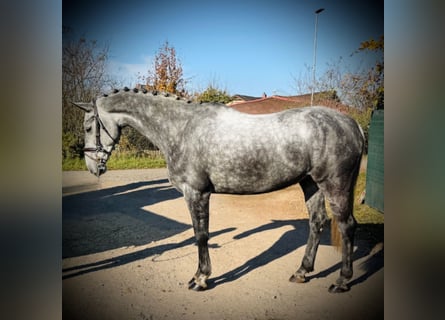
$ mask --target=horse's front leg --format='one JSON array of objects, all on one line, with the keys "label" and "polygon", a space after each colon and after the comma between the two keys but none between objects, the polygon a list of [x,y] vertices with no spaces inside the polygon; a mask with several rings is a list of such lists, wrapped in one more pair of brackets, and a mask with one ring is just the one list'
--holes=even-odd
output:
[{"label": "horse's front leg", "polygon": [[197,241],[198,249],[199,262],[197,271],[193,278],[189,282],[189,288],[198,291],[204,290],[208,287],[206,281],[211,273],[211,263],[208,249],[209,229],[209,206],[210,192],[203,192],[191,189],[192,188],[185,188],[188,190],[184,190],[184,195],[191,215],[195,236]]}]

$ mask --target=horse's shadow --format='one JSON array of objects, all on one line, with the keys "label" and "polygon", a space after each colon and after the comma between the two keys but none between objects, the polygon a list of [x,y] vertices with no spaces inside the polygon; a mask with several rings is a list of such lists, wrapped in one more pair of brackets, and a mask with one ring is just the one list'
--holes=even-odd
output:
[{"label": "horse's shadow", "polygon": [[[89,273],[101,270],[103,270],[120,266],[140,260],[159,255],[171,250],[175,250],[186,246],[195,244],[195,237],[190,237],[178,243],[172,243],[164,244],[130,253],[91,263],[79,265],[72,267],[65,268],[61,271],[66,274],[62,276],[62,279],[66,279]],[[221,234],[237,229],[232,227],[217,231],[210,234],[211,237],[215,237]]]},{"label": "horse's shadow", "polygon": [[[307,219],[299,220],[274,220],[270,223],[236,235],[233,239],[241,239],[256,233],[291,225],[295,228],[285,232],[271,247],[238,267],[219,276],[208,279],[208,288],[211,289],[222,284],[234,281],[254,270],[290,253],[300,247],[306,245],[309,228]],[[366,225],[360,225],[359,231],[357,237],[359,241],[357,241],[358,247],[353,256],[354,261],[370,255],[360,266],[365,273],[358,278],[350,282],[350,286],[353,286],[364,281],[370,276],[379,270],[383,267],[383,250],[378,251],[376,254],[372,254],[371,250],[381,239],[378,237],[371,239],[361,239],[360,235],[360,231],[366,230],[370,227]],[[312,275],[307,276],[307,281],[318,278],[324,278],[341,268],[341,262]],[[321,239],[320,244],[330,245],[330,227],[327,227],[321,235]],[[383,236],[383,224],[380,231]],[[375,224],[370,226],[374,228]]]},{"label": "horse's shadow", "polygon": [[156,214],[141,208],[154,203],[173,199],[183,196],[173,188],[166,179],[152,181],[132,183],[122,186],[113,187],[99,190],[63,196],[62,201],[62,257],[66,258],[96,253],[122,247],[143,245],[154,241],[166,238],[191,228],[191,224],[185,224]]},{"label": "horse's shadow", "polygon": [[[172,236],[191,228],[191,225],[181,223],[142,209],[143,207],[157,202],[175,199],[182,196],[179,192],[172,188],[167,179],[133,183],[121,186],[64,196],[62,200],[63,216],[62,215],[63,230],[62,254],[64,258],[86,255],[123,247],[143,245]],[[212,289],[218,285],[234,281],[254,270],[286,255],[306,244],[309,228],[307,219],[300,220],[273,220],[269,223],[234,236],[238,240],[262,232],[291,225],[293,229],[286,232],[268,249],[234,269],[208,280],[208,288]],[[364,273],[350,282],[351,286],[361,283],[383,267],[383,249],[373,254],[372,249],[376,244],[383,241],[383,225],[373,225],[361,224],[357,230],[356,243],[358,247],[352,259],[356,260],[369,256],[360,266]],[[83,274],[119,266],[172,250],[178,249],[195,243],[195,238],[191,237],[178,243],[169,243],[95,262],[63,269],[63,279],[74,277]],[[341,262],[307,277],[308,281],[317,278],[323,278],[340,269]],[[321,236],[320,244],[330,245],[330,227],[327,226]],[[211,238],[237,229],[232,227],[210,233]]]}]

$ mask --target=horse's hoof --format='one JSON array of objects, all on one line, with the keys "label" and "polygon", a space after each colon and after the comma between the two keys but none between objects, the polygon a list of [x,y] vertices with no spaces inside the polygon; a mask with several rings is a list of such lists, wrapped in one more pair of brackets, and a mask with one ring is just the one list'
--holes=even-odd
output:
[{"label": "horse's hoof", "polygon": [[192,290],[197,292],[206,290],[206,288],[201,286],[202,285],[196,284],[193,286],[189,287],[189,290]]},{"label": "horse's hoof", "polygon": [[188,289],[193,289],[196,285],[195,278],[192,278],[188,283]]},{"label": "horse's hoof", "polygon": [[292,275],[289,279],[290,282],[298,283],[302,283],[306,282],[306,279],[304,275],[297,275],[296,274]]},{"label": "horse's hoof", "polygon": [[196,279],[194,278],[193,278],[189,281],[188,285],[188,289],[191,290],[198,292],[198,291],[202,291],[206,290],[207,287],[205,286],[199,285],[201,284],[196,283]]},{"label": "horse's hoof", "polygon": [[338,284],[333,284],[329,287],[328,291],[331,293],[341,293],[346,292],[350,290],[349,286],[348,286],[345,284],[340,285]]}]

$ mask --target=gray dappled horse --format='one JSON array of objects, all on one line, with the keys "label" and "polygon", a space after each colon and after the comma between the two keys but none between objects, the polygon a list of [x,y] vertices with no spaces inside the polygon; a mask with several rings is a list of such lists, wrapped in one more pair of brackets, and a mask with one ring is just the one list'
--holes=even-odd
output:
[{"label": "gray dappled horse", "polygon": [[352,276],[352,260],[354,233],[356,224],[353,214],[353,192],[359,170],[364,143],[363,132],[354,120],[334,110],[324,107],[309,107],[292,109],[268,115],[251,115],[242,113],[221,104],[214,103],[198,104],[171,96],[125,88],[99,98],[91,103],[72,103],[85,110],[85,161],[90,172],[98,176],[106,172],[106,163],[114,147],[118,143],[122,127],[131,126],[152,141],[162,152],[166,159],[171,184],[183,194],[189,209],[198,246],[199,260],[197,272],[189,283],[189,288],[197,291],[207,289],[206,281],[211,273],[211,264],[208,250],[209,228],[209,201],[211,193],[250,194],[272,191],[297,183],[301,185],[310,217],[309,221],[310,231],[304,256],[300,268],[288,279],[293,282],[305,283],[305,274],[312,271],[323,225],[328,220],[325,207],[325,196],[329,202],[338,226],[330,232],[340,232],[342,237],[342,265],[339,279],[329,288],[329,292],[343,292],[349,290],[348,281]]}]

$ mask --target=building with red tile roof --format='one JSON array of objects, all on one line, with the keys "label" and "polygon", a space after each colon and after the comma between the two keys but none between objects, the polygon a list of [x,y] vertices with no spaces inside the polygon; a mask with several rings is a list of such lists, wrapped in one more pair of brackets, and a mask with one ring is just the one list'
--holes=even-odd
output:
[{"label": "building with red tile roof", "polygon": [[[235,95],[233,101],[227,105],[241,112],[253,114],[264,114],[278,112],[288,109],[301,107],[310,106],[311,94],[307,94],[295,96],[283,96],[275,95],[268,97],[265,93],[262,97],[254,97],[239,95]],[[342,110],[348,107],[342,105],[338,100],[335,93],[325,92],[314,93],[314,105],[323,105]]]}]

